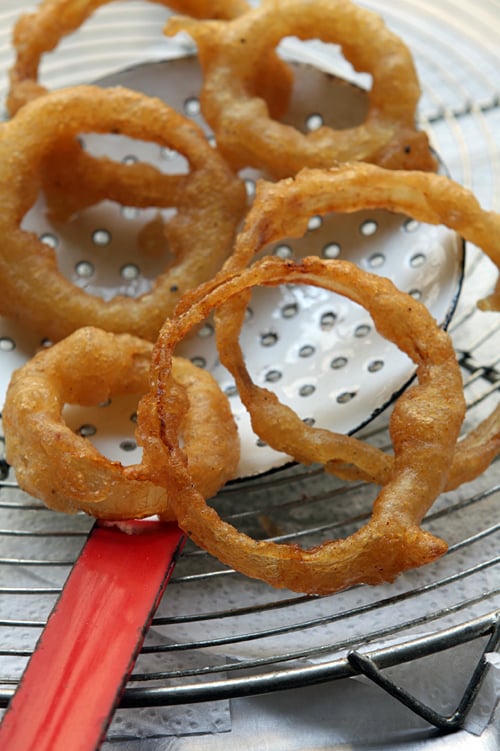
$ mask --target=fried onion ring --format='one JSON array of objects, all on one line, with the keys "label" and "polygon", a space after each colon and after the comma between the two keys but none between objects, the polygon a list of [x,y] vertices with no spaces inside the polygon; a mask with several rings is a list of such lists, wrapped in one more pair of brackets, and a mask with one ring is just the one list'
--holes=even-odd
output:
[{"label": "fried onion ring", "polygon": [[[183,312],[166,321],[155,344],[152,358],[151,389],[141,401],[146,404],[143,429],[150,438],[150,464],[161,468],[175,487],[171,500],[179,524],[197,544],[240,572],[265,581],[274,586],[309,593],[327,594],[360,582],[373,584],[393,580],[401,571],[430,562],[447,551],[446,543],[420,528],[420,521],[446,483],[447,473],[465,411],[461,376],[450,339],[437,325],[424,305],[398,290],[390,281],[365,272],[350,262],[309,257],[298,264],[269,256],[241,272],[202,286],[196,299],[183,308]],[[391,420],[391,432],[395,455],[394,471],[376,499],[370,521],[349,537],[326,542],[310,550],[266,541],[255,541],[222,520],[193,486],[176,433],[170,427],[170,400],[163,398],[172,385],[172,356],[177,343],[211,311],[238,297],[255,285],[272,286],[284,283],[303,283],[321,286],[351,298],[370,310],[381,333],[393,340],[418,363],[419,382],[408,389],[397,402]]]},{"label": "fried onion ring", "polygon": [[[328,167],[340,162],[359,160],[374,162],[390,168],[436,169],[437,163],[430,150],[427,135],[415,128],[415,117],[420,94],[420,86],[410,51],[400,38],[389,30],[377,14],[345,0],[264,0],[259,6],[231,21],[197,21],[189,18],[175,17],[168,20],[165,30],[168,36],[184,31],[191,35],[197,45],[204,78],[200,101],[203,115],[214,131],[219,149],[236,169],[249,166],[260,169],[275,178],[290,176],[304,167]],[[356,127],[338,130],[325,126],[304,134],[293,127],[275,120],[253,85],[259,61],[286,36],[295,36],[301,39],[315,39],[340,44],[346,57],[356,70],[370,73],[374,82],[368,94],[368,112],[364,122]]]},{"label": "fried onion ring", "polygon": [[[5,240],[0,249],[0,314],[23,321],[26,326],[55,341],[62,338],[81,326],[90,325],[110,331],[131,333],[153,341],[161,325],[184,291],[213,276],[230,253],[237,227],[246,207],[246,192],[243,182],[236,178],[220,155],[208,143],[201,129],[159,100],[119,87],[104,90],[94,86],[79,86],[48,94],[24,106],[13,119],[3,124],[0,141],[0,191],[3,197],[0,231]],[[167,175],[146,164],[119,165],[106,159],[96,160],[103,168],[98,172],[99,190],[91,190],[93,199],[105,196],[112,200],[124,201],[125,205],[175,207],[178,213],[169,221],[167,231],[173,260],[154,282],[151,290],[135,298],[120,296],[105,300],[75,286],[59,272],[54,251],[31,233],[19,227],[21,220],[34,203],[46,178],[46,164],[56,148],[83,132],[117,133],[154,142],[183,154],[190,165],[188,174]],[[115,182],[115,167],[121,168],[125,180]]]},{"label": "fried onion ring", "polygon": [[[101,6],[108,4],[112,0],[42,0],[35,10],[21,15],[14,27],[13,42],[16,53],[14,63],[9,72],[10,86],[7,98],[7,110],[12,117],[26,103],[47,93],[47,88],[38,81],[38,71],[43,54],[55,49],[63,38],[76,30]],[[60,221],[105,197],[112,197],[110,191],[124,193],[132,204],[131,196],[138,196],[134,200],[140,200],[141,191],[130,193],[132,170],[108,160],[97,160],[85,152],[74,138],[66,139],[60,138],[55,151],[47,161],[44,179],[44,186],[52,216]],[[272,116],[279,117],[287,110],[292,84],[292,74],[288,66],[271,50],[265,59],[260,61],[260,67],[266,72],[258,77],[258,91],[268,103]],[[246,12],[250,6],[243,0],[149,0],[173,10],[191,15],[196,18],[231,18]],[[149,189],[157,185],[156,195],[162,195],[163,182],[154,180],[151,171],[142,178],[141,167],[135,166],[136,176],[145,180]],[[72,171],[67,170],[68,163],[73,165]]]},{"label": "fried onion ring", "polygon": [[[26,102],[47,93],[47,88],[38,82],[39,65],[43,54],[55,49],[64,37],[74,32],[99,8],[113,0],[42,0],[34,11],[22,14],[14,26],[13,35],[13,45],[16,52],[16,58],[9,72],[10,86],[7,98],[7,108],[10,115],[14,115]],[[260,64],[259,93],[266,99],[274,117],[280,117],[284,112],[288,104],[292,79],[292,75],[287,65],[271,51]],[[241,15],[251,7],[243,0],[149,0],[151,2],[198,19],[208,18],[229,19]]]},{"label": "fried onion ring", "polygon": [[[270,243],[305,234],[310,216],[336,212],[351,212],[369,208],[382,208],[405,214],[419,221],[431,224],[444,224],[481,248],[496,265],[500,267],[500,214],[482,209],[473,194],[447,177],[421,172],[395,172],[371,165],[361,163],[337,167],[327,171],[305,170],[292,179],[273,184],[262,181],[258,184],[254,204],[238,237],[235,249],[226,265],[224,273],[241,269]],[[361,444],[351,437],[332,433],[304,424],[292,410],[279,402],[276,395],[253,384],[246,368],[238,337],[246,306],[246,297],[235,298],[218,312],[216,329],[221,362],[232,372],[244,403],[251,414],[255,432],[274,449],[290,454],[307,464],[315,462],[324,463],[327,470],[346,480],[365,480],[384,485],[389,481],[393,468],[393,458],[374,446]],[[487,419],[457,444],[446,487],[450,490],[480,475],[500,452],[500,406]],[[187,298],[180,305],[189,305],[193,301]]]},{"label": "fried onion ring", "polygon": [[[19,486],[52,509],[72,513],[81,510],[92,516],[103,519],[120,519],[140,518],[159,513],[166,519],[173,519],[168,481],[164,487],[152,482],[146,456],[140,464],[124,466],[103,456],[88,439],[74,433],[63,420],[63,406],[67,403],[89,406],[106,403],[110,398],[125,394],[142,395],[148,388],[152,344],[127,334],[116,335],[90,327],[81,329],[49,348],[41,351],[13,374],[7,393],[3,414],[7,460],[15,469]],[[199,492],[209,498],[235,473],[239,458],[239,444],[233,417],[227,399],[211,375],[182,358],[175,358],[173,364],[176,400],[183,405],[182,419],[175,424],[183,438],[190,475]]]}]

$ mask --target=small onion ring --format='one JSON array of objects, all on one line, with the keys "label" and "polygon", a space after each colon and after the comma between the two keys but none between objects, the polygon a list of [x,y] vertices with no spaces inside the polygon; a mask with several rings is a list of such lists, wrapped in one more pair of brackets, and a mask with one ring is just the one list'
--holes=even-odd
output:
[{"label": "small onion ring", "polygon": [[[298,264],[268,256],[242,271],[201,287],[196,298],[177,315],[165,322],[153,349],[150,392],[142,399],[149,405],[146,431],[155,447],[155,466],[161,465],[175,487],[171,500],[179,525],[197,544],[240,572],[265,581],[274,586],[303,592],[327,594],[360,582],[373,584],[393,580],[401,571],[431,562],[447,550],[446,543],[420,528],[422,518],[446,483],[447,472],[465,412],[461,376],[450,339],[437,325],[425,306],[397,289],[390,281],[365,272],[350,262],[309,257]],[[412,386],[398,400],[391,418],[391,433],[396,459],[391,477],[376,499],[370,520],[350,537],[326,542],[310,550],[302,550],[296,546],[254,540],[223,521],[194,488],[175,431],[170,428],[170,400],[163,398],[172,385],[172,356],[177,343],[212,311],[257,285],[271,286],[294,282],[321,286],[344,295],[367,307],[381,333],[396,341],[418,364],[419,383]]]},{"label": "small onion ring", "polygon": [[[49,508],[72,513],[81,510],[97,518],[118,520],[144,517],[160,513],[164,519],[174,519],[170,504],[168,481],[165,487],[153,483],[146,458],[139,464],[124,466],[103,456],[88,439],[74,433],[63,420],[63,406],[67,403],[89,406],[105,403],[112,397],[127,394],[142,395],[148,388],[152,344],[127,334],[114,334],[88,327],[79,330],[51,347],[41,351],[13,374],[8,390],[2,417],[5,432],[7,461],[15,468],[17,481],[25,491],[42,500]],[[189,472],[199,492],[210,498],[235,473],[239,458],[239,444],[233,417],[227,399],[211,375],[182,358],[174,358],[173,369],[179,419],[175,422],[184,440]]]},{"label": "small onion ring", "polygon": [[[292,179],[273,184],[262,181],[258,184],[254,203],[223,273],[238,271],[243,268],[270,243],[305,234],[310,216],[337,212],[352,212],[370,208],[385,209],[404,214],[422,222],[445,225],[482,249],[496,265],[500,267],[500,214],[484,210],[472,193],[447,177],[415,171],[391,171],[372,165],[357,163],[327,170],[304,170]],[[368,480],[383,486],[389,480],[393,467],[393,457],[368,444],[361,444],[351,437],[332,433],[304,424],[292,410],[280,403],[275,395],[252,384],[245,364],[238,337],[246,306],[246,298],[240,297],[218,311],[216,329],[221,362],[232,372],[244,403],[251,414],[255,432],[274,449],[298,456],[303,463],[324,462],[326,470],[346,480]],[[449,491],[474,479],[485,470],[500,451],[500,405],[487,418],[457,444],[446,487]],[[188,297],[180,305],[190,305],[192,300]]]},{"label": "small onion ring", "polygon": [[[236,178],[223,159],[208,143],[201,129],[161,101],[120,87],[105,90],[92,86],[79,86],[50,93],[25,105],[14,118],[2,125],[0,144],[0,190],[3,197],[0,232],[5,239],[0,249],[0,314],[23,321],[24,325],[55,341],[86,324],[117,332],[127,332],[153,341],[165,317],[169,315],[183,292],[209,278],[219,269],[231,251],[237,228],[246,206],[246,192],[243,182]],[[168,222],[168,235],[173,261],[155,281],[150,291],[136,298],[117,296],[107,301],[73,285],[57,268],[55,253],[34,234],[19,227],[23,217],[35,201],[44,179],[47,160],[51,159],[54,149],[83,132],[117,133],[154,142],[182,153],[189,163],[189,174],[163,175],[149,164],[120,165],[131,180],[113,187],[114,168],[109,174],[103,159],[103,172],[108,198],[123,200],[133,192],[136,205],[175,206],[178,213]]]},{"label": "small onion ring", "polygon": [[[40,62],[43,54],[55,49],[64,37],[74,32],[99,8],[113,0],[42,0],[33,11],[22,14],[15,24],[13,32],[13,45],[17,55],[9,72],[10,86],[7,98],[7,108],[10,115],[14,115],[26,102],[47,93],[47,88],[39,83],[38,78]],[[269,104],[274,116],[279,117],[286,109],[289,99],[292,76],[287,65],[271,51],[260,65],[263,74],[259,77],[260,87],[259,91]],[[198,19],[209,18],[228,19],[241,15],[251,7],[243,0],[149,0],[151,2]]]},{"label": "small onion ring", "polygon": [[[260,169],[275,179],[293,175],[303,167],[328,167],[338,162],[361,160],[374,162],[390,168],[436,169],[437,162],[430,150],[427,135],[414,127],[420,92],[420,86],[410,51],[401,39],[388,29],[379,15],[345,0],[263,0],[258,7],[228,22],[208,20],[198,21],[185,17],[172,17],[167,22],[165,33],[170,36],[186,31],[196,42],[204,77],[200,101],[203,115],[214,131],[219,149],[236,169],[249,166]],[[356,70],[371,73],[373,83],[368,98],[368,112],[364,122],[357,126],[339,130],[324,126],[305,134],[293,127],[275,120],[253,85],[256,65],[287,35],[341,44],[344,54]]]}]

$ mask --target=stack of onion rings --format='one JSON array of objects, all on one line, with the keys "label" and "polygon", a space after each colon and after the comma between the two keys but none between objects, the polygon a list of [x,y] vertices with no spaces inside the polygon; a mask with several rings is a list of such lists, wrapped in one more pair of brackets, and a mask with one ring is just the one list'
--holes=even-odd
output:
[{"label": "stack of onion rings", "polygon": [[[465,411],[461,376],[450,339],[437,325],[425,307],[406,294],[398,291],[390,281],[365,272],[352,263],[308,258],[297,264],[270,256],[240,272],[201,287],[196,297],[181,313],[165,323],[154,347],[152,362],[152,387],[143,400],[148,406],[140,429],[156,439],[156,465],[162,465],[175,489],[170,500],[179,524],[196,543],[236,570],[276,586],[303,592],[327,594],[357,583],[376,583],[391,580],[402,571],[431,561],[445,552],[447,544],[420,529],[420,521],[444,486]],[[347,296],[370,309],[381,333],[392,339],[414,359],[418,366],[419,384],[413,386],[398,400],[391,418],[391,432],[395,455],[393,472],[375,502],[370,521],[347,539],[326,542],[311,550],[302,550],[297,547],[253,540],[222,520],[193,486],[181,447],[170,418],[171,401],[163,399],[173,384],[172,358],[175,347],[193,326],[197,325],[213,310],[240,296],[254,285],[274,285],[294,282],[318,285]]]},{"label": "stack of onion rings", "polygon": [[[204,77],[200,101],[203,115],[215,133],[218,147],[235,168],[254,167],[277,179],[291,175],[305,167],[328,167],[340,162],[359,160],[374,162],[390,168],[436,169],[437,163],[430,150],[427,135],[415,127],[416,110],[420,96],[420,88],[411,53],[401,39],[387,28],[379,16],[346,0],[264,0],[256,8],[230,21],[197,20],[177,16],[168,20],[165,31],[169,36],[185,30],[195,40]],[[357,70],[370,73],[373,80],[366,119],[361,125],[342,130],[323,126],[306,134],[273,119],[266,102],[259,95],[254,84],[260,73],[260,62],[285,36],[296,36],[302,39],[315,39],[340,44],[346,57]]]},{"label": "stack of onion rings", "polygon": [[[0,247],[0,314],[23,321],[24,325],[56,341],[82,326],[91,325],[111,331],[131,333],[153,341],[161,325],[184,291],[213,276],[230,253],[238,225],[246,206],[246,192],[243,182],[236,178],[221,156],[208,143],[201,129],[159,100],[122,88],[108,89],[80,86],[48,94],[25,105],[14,118],[2,125],[0,144],[0,193],[2,197],[1,236],[8,239]],[[154,142],[177,151],[187,158],[190,170],[187,174],[167,175],[146,164],[120,164],[104,158],[97,160],[100,168],[96,174],[90,162],[71,178],[89,203],[105,197],[128,205],[176,207],[177,213],[168,224],[168,239],[174,260],[155,281],[150,291],[136,298],[117,296],[108,301],[90,294],[74,285],[58,271],[54,250],[18,225],[36,199],[40,186],[50,191],[58,187],[47,176],[47,162],[53,163],[55,149],[60,147],[59,158],[72,138],[83,132],[118,133]]]},{"label": "stack of onion rings", "polygon": [[[500,451],[500,406],[470,434],[457,443],[464,412],[461,377],[451,343],[422,305],[387,281],[344,262],[307,258],[299,265],[272,257],[248,266],[269,243],[305,233],[310,216],[378,207],[400,212],[426,223],[445,224],[479,247],[500,267],[500,215],[483,210],[471,193],[447,178],[432,174],[436,166],[426,135],[414,127],[420,89],[409,51],[376,15],[345,0],[266,0],[253,10],[242,0],[151,0],[193,17],[170,20],[167,35],[186,29],[196,40],[204,76],[202,111],[217,136],[217,150],[208,145],[202,130],[161,102],[129,91],[82,86],[51,93],[38,83],[39,60],[108,0],[42,0],[36,11],[21,17],[15,31],[16,61],[11,71],[10,122],[1,126],[0,155],[1,232],[7,239],[0,250],[0,312],[60,342],[41,353],[13,375],[3,416],[8,455],[21,486],[53,508],[115,520],[159,514],[164,519],[175,518],[195,542],[235,569],[279,587],[322,595],[356,584],[389,581],[403,571],[429,562],[446,552],[446,543],[421,529],[421,520],[439,493],[475,478]],[[398,399],[389,423],[394,456],[352,438],[309,426],[268,391],[252,384],[237,340],[252,286],[290,283],[319,285],[357,301],[370,312],[379,331],[415,360],[418,381]],[[226,399],[210,375],[174,355],[175,346],[214,310],[220,359],[234,377],[256,433],[271,446],[305,463],[316,462],[343,478],[368,480],[382,486],[367,524],[345,540],[330,541],[309,550],[250,539],[223,521],[205,502],[235,473],[239,455],[236,428]],[[176,206],[178,213],[167,229],[175,261],[146,296],[104,302],[76,288],[58,272],[53,251],[19,225],[41,188],[58,218],[105,199],[136,206]],[[325,127],[306,135],[272,120],[286,110],[291,84],[290,69],[275,55],[275,45],[286,35],[340,42],[349,62],[373,76],[367,119],[360,126],[337,132]],[[144,450],[141,464],[126,468],[105,458],[63,423],[63,403],[97,404],[121,392],[144,394],[138,406],[137,440]],[[127,165],[93,157],[80,148],[76,136],[88,132],[121,133],[172,148],[188,157],[189,175],[169,176],[144,163]],[[273,179],[296,175],[275,184],[261,181],[243,229],[225,266],[246,206],[245,189],[233,170],[250,165],[266,171]],[[499,311],[498,290],[479,307]]]},{"label": "stack of onion rings", "polygon": [[[141,463],[126,467],[103,456],[88,439],[75,434],[63,421],[63,408],[66,403],[88,406],[106,403],[110,398],[125,394],[142,395],[148,388],[152,344],[127,334],[116,335],[93,328],[82,328],[62,341],[40,352],[12,375],[3,412],[7,460],[15,467],[17,481],[22,488],[40,499],[50,508],[71,513],[81,510],[97,518],[118,520],[144,517],[160,513],[166,519],[174,518],[171,508],[169,482],[159,485],[153,480],[157,468],[149,466],[147,449]],[[227,399],[211,375],[182,358],[175,358],[173,365],[175,430],[183,437],[187,464],[192,481],[204,497],[211,497],[235,473],[239,458],[239,445],[235,424]]]}]

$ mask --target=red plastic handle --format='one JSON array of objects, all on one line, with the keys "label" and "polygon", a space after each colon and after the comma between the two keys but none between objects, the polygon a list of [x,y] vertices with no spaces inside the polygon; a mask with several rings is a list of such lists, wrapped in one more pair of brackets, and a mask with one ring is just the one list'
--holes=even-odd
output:
[{"label": "red plastic handle", "polygon": [[173,570],[178,555],[184,543],[184,536],[176,525],[150,521],[126,523],[126,533],[114,526],[95,525],[66,583],[0,726],[0,748],[14,751],[95,751],[100,745],[141,646],[148,627]]}]

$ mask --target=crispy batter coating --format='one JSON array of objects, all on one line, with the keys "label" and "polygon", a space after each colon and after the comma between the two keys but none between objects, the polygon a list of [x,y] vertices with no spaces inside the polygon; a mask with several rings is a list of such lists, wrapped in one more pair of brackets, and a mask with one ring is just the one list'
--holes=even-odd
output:
[{"label": "crispy batter coating", "polygon": [[[97,405],[123,394],[142,395],[148,388],[152,344],[127,334],[116,335],[89,327],[79,330],[60,342],[40,352],[14,373],[9,386],[3,413],[7,460],[15,467],[17,482],[25,491],[42,500],[50,508],[71,513],[80,510],[98,518],[119,520],[146,517],[160,512],[165,520],[174,518],[170,503],[170,491],[168,479],[162,486],[154,482],[155,467],[149,467],[147,445],[141,464],[125,466],[102,455],[88,439],[74,433],[63,420],[64,404]],[[175,429],[183,440],[187,467],[195,487],[207,497],[214,495],[225,482],[234,475],[239,459],[239,443],[235,424],[227,399],[211,375],[182,358],[175,358],[173,365],[176,405]]]},{"label": "crispy batter coating", "polygon": [[[415,127],[416,111],[420,96],[420,86],[411,53],[403,41],[386,26],[378,15],[347,0],[263,0],[256,8],[234,19],[225,22],[178,17],[169,19],[165,30],[169,36],[185,30],[196,42],[204,79],[200,101],[203,115],[214,131],[219,148],[235,168],[254,167],[277,179],[292,175],[304,167],[329,167],[338,162],[364,160],[392,168],[436,169],[437,162],[430,150],[427,135]],[[341,45],[344,54],[356,70],[371,74],[373,83],[368,94],[368,111],[364,122],[351,128],[336,130],[325,125],[307,134],[276,120],[259,92],[259,81],[262,74],[262,61],[286,36],[295,36],[303,40],[316,39]]]},{"label": "crispy batter coating", "polygon": [[[237,228],[246,206],[246,194],[243,182],[236,178],[222,157],[208,143],[201,129],[160,100],[119,87],[106,90],[91,86],[78,86],[50,93],[24,106],[14,118],[2,125],[0,144],[0,194],[2,198],[0,234],[9,240],[0,245],[0,313],[53,340],[59,340],[81,326],[90,325],[116,332],[126,332],[154,341],[163,321],[171,312],[183,292],[209,278],[218,270],[231,251]],[[118,295],[107,301],[73,285],[58,269],[55,253],[34,234],[20,227],[21,220],[34,203],[42,186],[52,193],[58,186],[47,178],[46,164],[58,160],[63,164],[74,183],[74,191],[66,192],[67,197],[82,192],[91,203],[105,197],[129,205],[175,207],[178,213],[168,222],[168,238],[173,259],[153,283],[151,290],[135,298]],[[95,170],[95,160],[80,162],[74,173],[66,167],[64,148],[77,135],[84,132],[117,133],[154,142],[177,151],[188,159],[189,173],[176,175],[163,174],[147,163],[121,164],[105,158],[97,160],[100,169]]]}]

